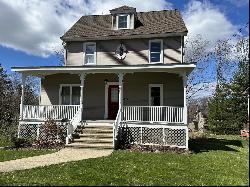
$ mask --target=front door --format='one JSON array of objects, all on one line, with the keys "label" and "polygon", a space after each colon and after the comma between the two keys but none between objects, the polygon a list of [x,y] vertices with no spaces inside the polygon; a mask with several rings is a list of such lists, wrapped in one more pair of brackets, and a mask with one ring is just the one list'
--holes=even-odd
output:
[{"label": "front door", "polygon": [[119,89],[118,85],[109,85],[108,92],[108,119],[115,119],[119,108]]}]

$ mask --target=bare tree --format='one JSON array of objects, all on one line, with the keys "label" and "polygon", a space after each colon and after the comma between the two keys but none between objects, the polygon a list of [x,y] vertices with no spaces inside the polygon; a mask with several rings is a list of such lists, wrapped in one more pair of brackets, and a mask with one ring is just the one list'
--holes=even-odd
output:
[{"label": "bare tree", "polygon": [[195,63],[196,67],[188,77],[187,94],[188,98],[187,98],[189,103],[190,102],[192,98],[192,96],[196,94],[197,92],[205,89],[208,88],[210,82],[208,81],[207,80],[206,74],[207,68],[209,65],[209,60],[211,56],[211,49],[209,48],[210,44],[209,41],[205,40],[201,35],[191,35],[186,39],[184,47],[184,59],[185,63]]}]

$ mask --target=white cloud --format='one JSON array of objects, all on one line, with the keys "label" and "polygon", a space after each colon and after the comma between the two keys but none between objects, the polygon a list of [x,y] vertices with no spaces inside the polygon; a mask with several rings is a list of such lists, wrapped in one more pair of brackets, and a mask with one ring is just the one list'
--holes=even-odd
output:
[{"label": "white cloud", "polygon": [[120,6],[125,5],[136,7],[138,11],[143,11],[167,9],[172,9],[172,4],[162,0],[119,0],[121,1],[113,0],[90,0],[92,1],[84,0],[42,0],[44,1],[36,0],[0,0],[0,45],[22,51],[31,54],[45,57],[53,53],[55,48],[61,47],[61,41],[59,37],[71,27],[82,15],[97,14],[105,14],[109,13],[109,10]]},{"label": "white cloud", "polygon": [[218,40],[227,38],[232,37],[233,34],[237,32],[237,26],[233,25],[221,10],[207,1],[202,2],[193,0],[194,1],[190,1],[186,7],[186,9],[183,14],[183,17],[187,27],[190,35],[194,35],[201,34],[206,40],[210,41],[211,45],[213,44]]}]

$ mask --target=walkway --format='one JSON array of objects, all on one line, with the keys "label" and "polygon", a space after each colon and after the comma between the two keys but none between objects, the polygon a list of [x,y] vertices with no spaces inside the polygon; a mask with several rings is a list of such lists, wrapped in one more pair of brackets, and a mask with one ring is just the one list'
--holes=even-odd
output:
[{"label": "walkway", "polygon": [[82,149],[78,149],[66,148],[57,152],[49,154],[30,157],[2,162],[0,162],[0,172],[8,172],[17,170],[21,170],[50,165],[54,164],[58,164],[66,162],[75,161],[86,159],[93,158],[101,157],[110,155],[112,152],[112,150]]}]

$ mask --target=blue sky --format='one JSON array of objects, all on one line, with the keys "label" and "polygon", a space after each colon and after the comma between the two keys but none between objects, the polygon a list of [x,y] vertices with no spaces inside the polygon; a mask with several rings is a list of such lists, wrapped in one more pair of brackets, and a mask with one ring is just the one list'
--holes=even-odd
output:
[{"label": "blue sky", "polygon": [[[32,49],[25,47],[28,43],[32,42],[32,39],[25,40],[25,32],[23,36],[19,33],[19,37],[24,37],[18,44],[8,39],[3,39],[5,36],[1,34],[0,43],[0,61],[4,68],[9,71],[11,66],[31,66],[58,65],[58,58],[53,54],[53,50],[42,50],[38,48],[35,52],[32,47]],[[204,4],[209,4],[213,9],[217,9],[235,28],[239,28],[248,22],[249,9],[248,8],[249,0],[213,0],[209,1],[200,1],[202,6],[207,6]],[[144,11],[162,9],[175,8],[180,10],[182,14],[187,13],[188,6],[197,1],[172,0],[164,1],[167,3],[160,1],[160,6],[156,7],[152,6],[148,2],[148,7],[140,7],[140,1],[121,1],[118,3],[109,0],[105,1],[100,1],[107,6],[103,6],[103,11],[88,2],[83,0],[82,3],[86,8],[82,8],[82,15],[90,14],[90,11],[86,11],[88,5],[90,10],[94,10],[93,12],[98,14],[98,12],[107,13],[109,8],[116,5],[127,3],[127,4],[135,6],[136,5],[137,9]],[[81,16],[81,10],[75,8],[77,5],[71,1],[65,1],[64,6],[62,2],[58,0],[51,3],[51,7],[60,4],[68,9],[72,8],[71,12],[75,11],[75,15],[64,15],[63,20],[68,19],[68,25],[61,26],[63,29],[53,33],[53,39],[49,39],[45,38],[46,42],[56,45],[60,46],[60,41],[59,37],[62,36],[65,31]],[[33,11],[42,16],[41,12],[46,5],[37,3],[34,1],[30,1],[33,5],[34,10]],[[15,36],[17,31],[6,30],[1,32],[3,28],[1,25],[9,24],[8,19],[0,19],[0,34],[8,31],[10,36],[12,31]],[[42,20],[40,24],[45,24],[45,28],[40,31],[51,33],[51,28],[47,28],[53,26],[53,20],[49,21],[51,25],[48,25],[47,20]],[[2,4],[11,9],[13,4],[20,1],[17,0],[12,3],[4,0],[0,0]],[[32,9],[31,3],[26,3],[26,7],[23,5],[17,4],[17,6],[22,6],[22,9]],[[15,11],[5,11],[5,18],[10,15],[15,16]],[[37,37],[34,33],[34,42],[38,42],[33,46],[38,46],[43,43],[35,38]],[[52,16],[51,19],[53,19],[53,12],[59,12],[56,8],[49,11]],[[29,18],[27,15],[17,14],[25,19]],[[27,23],[31,24],[39,24],[39,20]],[[58,24],[58,17],[55,17],[56,24]],[[27,25],[21,25],[21,27],[27,27]],[[61,12],[66,11],[61,8]],[[69,23],[71,19],[73,23]],[[17,26],[15,30],[19,29]]]},{"label": "blue sky", "polygon": [[[16,0],[0,0],[0,29],[0,57],[0,62],[5,69],[9,72],[11,67],[16,66],[51,66],[58,65],[59,61],[57,57],[54,53],[55,49],[60,49],[62,41],[58,38],[66,31],[83,15],[96,14],[108,14],[110,9],[126,4],[127,5],[136,7],[138,11],[144,11],[168,9],[176,9],[180,10],[190,34],[202,34],[214,43],[218,39],[231,37],[239,28],[244,27],[248,21],[249,13],[249,0],[208,0],[204,1],[192,0],[139,0],[101,0],[103,1],[95,0],[90,1],[84,0],[75,1],[65,0],[43,0],[45,1],[33,0],[24,1]],[[210,77],[213,73],[213,66],[211,66],[207,74]],[[248,34],[248,31],[244,30],[244,34]]]}]

